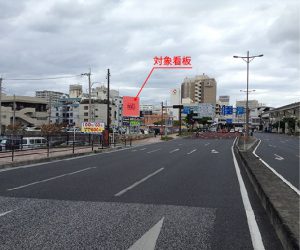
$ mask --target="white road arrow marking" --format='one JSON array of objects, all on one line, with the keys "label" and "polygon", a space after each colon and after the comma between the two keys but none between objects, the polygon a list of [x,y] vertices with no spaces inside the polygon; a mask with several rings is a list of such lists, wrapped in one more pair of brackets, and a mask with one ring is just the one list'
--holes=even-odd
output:
[{"label": "white road arrow marking", "polygon": [[219,153],[219,152],[213,149],[212,151],[211,149],[211,153],[215,153],[215,154]]},{"label": "white road arrow marking", "polygon": [[10,213],[14,210],[12,210],[2,213],[0,213],[0,217]]},{"label": "white road arrow marking", "polygon": [[277,160],[284,160],[284,158],[276,154],[273,155],[277,156],[274,158]]},{"label": "white road arrow marking", "polygon": [[147,250],[154,250],[156,245],[156,243],[162,227],[164,219],[164,216],[161,220],[148,231],[137,241],[127,250],[142,250],[140,249]]}]

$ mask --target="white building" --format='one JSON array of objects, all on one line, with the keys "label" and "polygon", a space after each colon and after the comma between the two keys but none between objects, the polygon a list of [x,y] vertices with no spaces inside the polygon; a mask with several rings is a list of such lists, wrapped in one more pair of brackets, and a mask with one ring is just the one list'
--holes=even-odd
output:
[{"label": "white building", "polygon": [[[180,105],[181,103],[181,95],[180,90],[179,88],[175,88],[170,91],[170,106],[176,105]],[[176,109],[170,108],[170,114],[173,118],[175,120],[179,120],[179,109]]]}]

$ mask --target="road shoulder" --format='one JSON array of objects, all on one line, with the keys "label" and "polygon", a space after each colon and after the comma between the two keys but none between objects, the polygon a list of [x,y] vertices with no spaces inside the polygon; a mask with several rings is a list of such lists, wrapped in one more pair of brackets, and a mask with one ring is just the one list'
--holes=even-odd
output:
[{"label": "road shoulder", "polygon": [[299,249],[299,195],[289,187],[278,177],[267,168],[264,165],[252,152],[257,143],[251,143],[247,149],[244,146],[239,148],[237,143],[236,145],[235,150],[237,156],[239,156],[242,161],[248,176],[266,211],[269,218],[281,242],[285,249]]}]

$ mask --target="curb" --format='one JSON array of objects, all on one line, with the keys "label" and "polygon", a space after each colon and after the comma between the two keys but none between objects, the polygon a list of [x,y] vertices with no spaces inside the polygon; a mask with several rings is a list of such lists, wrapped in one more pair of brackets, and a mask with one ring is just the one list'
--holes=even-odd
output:
[{"label": "curb", "polygon": [[275,175],[268,169],[264,165],[259,159],[253,155],[251,149],[257,145],[258,141],[257,140],[248,150],[242,151],[238,148],[237,143],[235,145],[235,151],[241,160],[248,176],[274,228],[276,233],[282,244],[284,249],[299,249],[299,196],[294,191],[289,188]]},{"label": "curb", "polygon": [[25,165],[35,164],[42,163],[48,163],[59,160],[75,158],[80,156],[84,156],[100,154],[104,152],[114,151],[120,149],[124,148],[120,146],[116,146],[118,147],[105,149],[96,150],[88,152],[78,153],[64,155],[58,156],[48,157],[39,159],[31,160],[24,161],[14,162],[9,163],[0,165],[0,169],[11,168],[17,167]]}]

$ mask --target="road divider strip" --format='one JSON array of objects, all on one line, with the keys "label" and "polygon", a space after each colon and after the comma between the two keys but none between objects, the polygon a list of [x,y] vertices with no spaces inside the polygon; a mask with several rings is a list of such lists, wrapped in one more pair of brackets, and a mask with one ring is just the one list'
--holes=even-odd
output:
[{"label": "road divider strip", "polygon": [[259,156],[256,153],[256,151],[261,142],[261,141],[260,139],[257,145],[253,151],[253,155],[257,157],[264,165],[278,177],[287,185],[300,196],[300,191],[293,185],[281,175],[274,169],[268,164]]},{"label": "road divider strip", "polygon": [[233,159],[234,164],[239,184],[243,203],[246,214],[249,229],[252,242],[252,243],[254,250],[263,250],[265,249],[263,243],[260,231],[256,221],[254,212],[252,208],[244,182],[241,175],[239,166],[236,158],[234,152],[234,146],[236,142],[237,138],[238,137],[236,137],[231,148]]},{"label": "road divider strip", "polygon": [[122,195],[128,191],[132,189],[140,184],[144,182],[150,178],[157,174],[163,170],[165,169],[163,168],[161,168],[159,169],[145,177],[140,180],[136,182],[130,186],[122,190],[116,194],[114,196],[118,197]]},{"label": "road divider strip", "polygon": [[11,191],[25,188],[31,186],[41,183],[47,182],[53,180],[58,179],[63,177],[72,175],[85,171],[95,168],[97,167],[90,167],[88,168],[87,168],[73,172],[64,174],[57,176],[46,179],[39,181],[34,182],[24,185],[13,188],[7,189],[7,191]]}]

